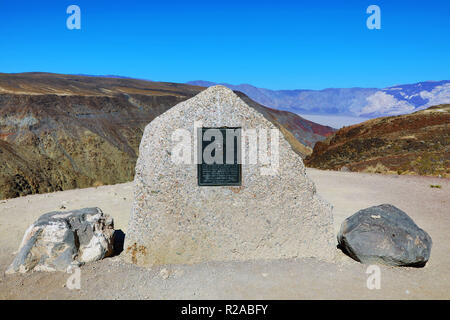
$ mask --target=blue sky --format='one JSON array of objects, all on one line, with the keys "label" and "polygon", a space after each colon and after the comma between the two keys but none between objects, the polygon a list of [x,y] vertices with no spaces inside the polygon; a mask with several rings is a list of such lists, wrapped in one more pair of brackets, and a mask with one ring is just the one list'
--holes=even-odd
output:
[{"label": "blue sky", "polygon": [[[19,72],[38,71],[80,74],[113,74],[160,81],[183,82],[198,79],[236,84],[247,83],[271,89],[321,89],[331,87],[379,87],[430,80],[450,79],[450,0],[410,1],[402,0],[282,1],[233,1],[136,1],[132,0],[98,1],[94,0],[50,1],[0,1],[0,72]],[[81,7],[81,30],[67,30],[66,25],[66,9],[71,3]],[[366,8],[374,3],[381,8],[381,30],[368,30]]]}]

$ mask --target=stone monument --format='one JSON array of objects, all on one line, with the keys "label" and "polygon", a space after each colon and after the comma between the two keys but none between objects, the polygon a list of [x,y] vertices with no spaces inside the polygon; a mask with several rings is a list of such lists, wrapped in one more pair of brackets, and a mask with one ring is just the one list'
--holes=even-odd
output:
[{"label": "stone monument", "polygon": [[189,264],[210,261],[218,261],[315,257],[322,260],[333,260],[335,249],[335,238],[333,232],[332,208],[316,194],[315,185],[307,176],[301,157],[295,153],[288,142],[275,126],[256,110],[250,107],[231,90],[222,86],[214,86],[203,91],[194,97],[178,104],[153,120],[145,129],[140,146],[140,152],[136,167],[134,201],[125,241],[125,259],[130,262],[145,266],[169,264]]}]

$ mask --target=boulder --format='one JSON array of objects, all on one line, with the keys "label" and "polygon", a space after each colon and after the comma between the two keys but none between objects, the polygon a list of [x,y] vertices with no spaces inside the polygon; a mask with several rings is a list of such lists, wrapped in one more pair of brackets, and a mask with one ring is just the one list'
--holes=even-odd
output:
[{"label": "boulder", "polygon": [[[288,141],[265,116],[248,105],[231,90],[222,86],[212,86],[194,97],[178,104],[155,119],[146,126],[140,146],[139,157],[136,166],[134,200],[122,257],[128,262],[147,267],[171,264],[190,264],[215,261],[236,261],[312,257],[324,260],[333,260],[336,249],[333,231],[332,207],[317,194],[314,183],[306,174],[302,159],[292,148]],[[196,142],[196,134],[201,137],[200,128],[242,128],[242,164],[240,172],[240,185],[228,185],[219,183],[215,185],[200,185],[201,170],[193,158],[203,143]],[[173,138],[175,133],[180,130],[184,132],[187,160],[180,163],[172,160],[180,140]],[[270,153],[270,159],[255,158],[253,163],[249,157],[255,144],[258,148],[259,156]],[[259,135],[257,141],[251,139],[251,132]]]},{"label": "boulder", "polygon": [[423,267],[429,259],[432,245],[431,237],[423,230],[417,226],[411,218],[406,213],[392,205],[388,204],[383,204],[361,210],[348,218],[342,223],[338,236],[339,245],[343,251],[356,260],[365,264],[383,264],[393,266],[400,266]]},{"label": "boulder", "polygon": [[24,236],[17,255],[7,270],[8,274],[17,272],[24,273],[32,270],[41,271],[64,271],[87,262],[95,261],[111,255],[113,251],[113,243],[114,231],[113,220],[109,215],[105,215],[99,208],[86,208],[78,210],[63,212],[51,212],[43,215],[27,229]]}]

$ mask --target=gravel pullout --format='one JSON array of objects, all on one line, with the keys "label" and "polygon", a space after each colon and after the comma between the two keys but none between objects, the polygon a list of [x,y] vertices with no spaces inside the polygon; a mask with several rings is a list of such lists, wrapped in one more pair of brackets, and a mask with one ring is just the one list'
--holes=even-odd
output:
[{"label": "gravel pullout", "polygon": [[[360,209],[383,203],[390,203],[403,210],[433,238],[433,250],[429,261],[424,268],[401,268],[381,266],[381,289],[368,290],[366,284],[367,279],[366,266],[354,261],[337,250],[337,260],[333,263],[324,263],[312,258],[266,261],[255,261],[162,266],[157,268],[145,269],[121,261],[120,256],[107,259],[81,267],[81,290],[70,290],[64,285],[71,274],[37,272],[24,275],[3,275],[12,260],[26,228],[42,214],[54,210],[59,210],[62,204],[69,210],[86,207],[97,206],[114,218],[116,228],[126,232],[131,207],[132,191],[131,183],[24,197],[0,202],[0,299],[7,299],[450,299],[450,273],[447,268],[450,263],[450,216],[447,211],[450,206],[450,180],[444,179],[409,176],[394,176],[326,171],[308,169],[308,174],[316,184],[319,194],[334,206],[334,226],[336,234],[343,220]],[[442,188],[431,188],[430,185],[440,185]]]}]

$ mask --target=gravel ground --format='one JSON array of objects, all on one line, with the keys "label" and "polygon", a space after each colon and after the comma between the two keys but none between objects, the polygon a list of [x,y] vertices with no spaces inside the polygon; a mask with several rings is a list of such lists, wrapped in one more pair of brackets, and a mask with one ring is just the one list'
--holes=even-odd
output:
[{"label": "gravel ground", "polygon": [[[337,172],[308,169],[308,175],[315,181],[319,195],[334,205],[335,231],[344,219],[360,209],[383,203],[391,203],[408,213],[418,225],[429,233],[433,240],[433,246],[429,263],[423,268],[398,268],[381,266],[381,289],[369,290],[366,285],[367,277],[366,266],[354,261],[337,250],[337,257],[335,263],[327,263],[312,258],[264,261],[202,263],[194,265],[179,265],[163,266],[146,269],[125,263],[117,256],[83,266],[81,270],[81,288],[70,290],[65,283],[71,274],[35,272],[23,275],[4,275],[5,271],[19,245],[25,229],[43,213],[59,209],[62,205],[68,210],[85,207],[96,206],[114,217],[116,228],[126,233],[132,198],[132,183],[30,196],[0,202],[0,295],[0,299],[450,299],[450,235],[448,231],[450,226],[450,179],[404,176],[387,176],[370,174]],[[432,184],[442,188],[430,188]]]}]

